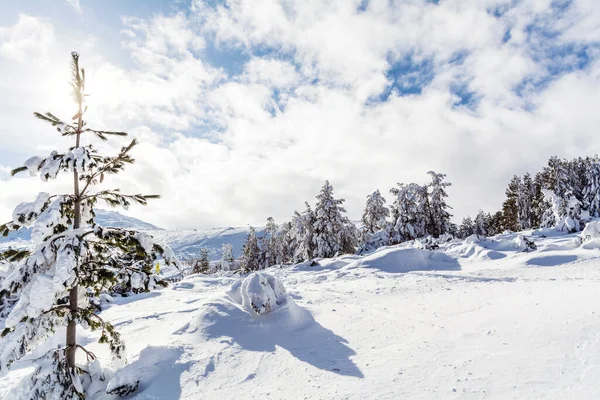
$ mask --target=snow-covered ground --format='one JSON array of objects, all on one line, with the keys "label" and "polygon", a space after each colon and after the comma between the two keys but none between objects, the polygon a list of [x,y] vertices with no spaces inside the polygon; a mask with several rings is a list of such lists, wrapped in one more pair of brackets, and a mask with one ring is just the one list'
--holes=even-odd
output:
[{"label": "snow-covered ground", "polygon": [[[600,399],[600,245],[594,242],[579,247],[570,234],[535,239],[538,249],[530,253],[520,252],[517,235],[505,235],[484,241],[470,240],[445,246],[441,251],[427,251],[408,246],[387,247],[365,257],[349,256],[325,260],[312,267],[308,263],[266,271],[282,281],[290,297],[289,302],[268,315],[254,315],[241,305],[237,294],[228,290],[241,278],[229,276],[213,277],[192,275],[164,290],[117,300],[102,312],[102,317],[113,322],[126,340],[130,363],[124,375],[141,378],[140,389],[132,399],[457,399]],[[7,398],[11,387],[29,370],[23,367],[0,379],[0,398]],[[101,358],[107,356],[101,345],[88,346]]]}]

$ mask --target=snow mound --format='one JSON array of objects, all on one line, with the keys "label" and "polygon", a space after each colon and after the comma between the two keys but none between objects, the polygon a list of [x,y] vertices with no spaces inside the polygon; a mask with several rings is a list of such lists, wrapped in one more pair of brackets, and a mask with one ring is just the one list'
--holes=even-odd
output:
[{"label": "snow mound", "polygon": [[460,270],[460,266],[457,260],[442,252],[436,251],[430,251],[412,248],[390,248],[382,251],[378,251],[355,262],[347,266],[346,269],[363,268],[371,268],[390,273],[404,273],[414,271],[453,270]]},{"label": "snow mound", "polygon": [[600,239],[600,221],[592,221],[587,224],[581,234],[584,239],[584,240],[599,239]]},{"label": "snow mound", "polygon": [[280,281],[271,275],[259,272],[255,272],[246,277],[242,283],[241,288],[242,305],[246,310],[254,312],[259,315],[269,313],[286,304],[288,297],[285,289]]}]

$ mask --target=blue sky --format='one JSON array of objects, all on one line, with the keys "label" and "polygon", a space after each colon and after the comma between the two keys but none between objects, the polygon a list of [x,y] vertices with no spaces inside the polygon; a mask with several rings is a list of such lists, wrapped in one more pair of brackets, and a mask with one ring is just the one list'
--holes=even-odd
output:
[{"label": "blue sky", "polygon": [[68,51],[78,48],[89,72],[91,122],[116,129],[127,129],[141,140],[137,167],[115,182],[142,191],[160,192],[164,198],[151,210],[133,209],[132,213],[167,227],[234,225],[260,223],[271,215],[282,221],[314,197],[325,178],[331,180],[339,195],[345,197],[351,217],[358,218],[366,195],[376,189],[386,193],[397,182],[422,182],[430,169],[446,173],[452,183],[451,200],[457,218],[498,208],[509,176],[537,170],[553,153],[565,158],[595,153],[598,122],[600,38],[600,12],[588,1],[529,0],[429,1],[408,0],[288,1],[126,1],[0,1],[0,92],[1,118],[6,121],[0,133],[0,214],[9,215],[13,203],[40,190],[35,179],[8,180],[5,171],[30,156],[65,144],[29,118],[34,108],[58,108],[58,112],[70,113],[66,87]]}]

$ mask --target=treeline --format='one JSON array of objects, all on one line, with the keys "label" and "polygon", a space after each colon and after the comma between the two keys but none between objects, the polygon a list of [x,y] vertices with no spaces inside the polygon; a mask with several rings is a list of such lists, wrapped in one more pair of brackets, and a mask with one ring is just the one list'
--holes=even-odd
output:
[{"label": "treeline", "polygon": [[347,218],[343,205],[345,199],[335,199],[332,186],[327,180],[316,197],[317,201],[313,208],[307,201],[305,210],[301,212],[295,211],[291,220],[278,226],[272,218],[268,219],[264,235],[258,238],[255,231],[252,227],[245,243],[239,263],[241,271],[252,271],[275,265],[301,262],[318,258],[328,258],[342,254],[351,254],[373,250],[381,246],[395,244],[414,239],[430,236],[438,237],[452,232],[450,208],[446,203],[447,194],[445,188],[451,185],[445,181],[445,175],[429,171],[430,182],[423,184],[412,183],[406,184],[400,183],[389,191],[394,200],[390,207],[386,207],[386,200],[378,189],[368,196],[361,220],[363,226],[359,228]]},{"label": "treeline", "polygon": [[506,230],[515,231],[542,228],[554,228],[560,231],[573,232],[580,231],[585,223],[591,219],[600,217],[600,159],[597,155],[593,157],[577,158],[570,161],[553,156],[549,160],[547,165],[533,176],[527,173],[522,177],[514,175],[505,191],[506,197],[501,210],[491,214],[480,211],[474,220],[469,217],[464,218],[457,230],[456,236],[465,237],[473,234],[486,235],[495,235]]},{"label": "treeline", "polygon": [[[220,269],[250,271],[262,269],[274,265],[299,263],[317,258],[328,258],[343,254],[362,254],[387,245],[393,245],[412,240],[427,238],[446,241],[455,238],[465,238],[472,235],[491,236],[505,232],[539,228],[554,228],[561,231],[574,232],[581,230],[584,224],[592,218],[600,217],[600,158],[596,156],[569,160],[551,157],[545,167],[534,175],[527,173],[522,177],[514,176],[509,183],[501,210],[491,213],[480,210],[475,218],[465,217],[460,224],[452,223],[446,188],[450,186],[445,174],[428,171],[429,183],[399,183],[388,192],[393,200],[389,205],[379,189],[368,195],[359,226],[348,219],[343,204],[346,200],[335,198],[332,185],[326,180],[313,207],[307,201],[302,212],[295,211],[291,220],[279,225],[270,216],[263,234],[259,236],[252,226],[246,239],[240,259],[233,260],[231,246],[224,248],[222,261],[213,266]],[[194,269],[198,272],[205,271],[210,267],[205,253]]]}]

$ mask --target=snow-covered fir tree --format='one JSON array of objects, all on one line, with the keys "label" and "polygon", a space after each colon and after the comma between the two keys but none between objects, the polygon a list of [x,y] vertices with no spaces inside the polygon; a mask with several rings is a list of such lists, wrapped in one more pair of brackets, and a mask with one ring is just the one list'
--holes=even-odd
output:
[{"label": "snow-covered fir tree", "polygon": [[327,258],[332,257],[339,253],[349,252],[354,253],[356,244],[356,237],[350,237],[356,233],[350,226],[351,222],[343,215],[346,211],[343,207],[344,199],[335,199],[333,195],[333,188],[327,180],[317,196],[317,203],[315,207],[313,228],[314,228],[313,242],[315,247],[314,257]]},{"label": "snow-covered fir tree", "polygon": [[428,185],[429,189],[429,218],[427,230],[429,234],[437,237],[450,231],[450,219],[452,216],[448,210],[453,209],[445,203],[448,196],[445,188],[451,186],[451,183],[444,181],[447,175],[428,170],[427,174],[431,176],[431,181]]},{"label": "snow-covered fir tree", "polygon": [[192,273],[197,274],[205,274],[210,272],[210,263],[208,257],[208,250],[205,248],[201,248],[199,257],[194,263]]},{"label": "snow-covered fir tree", "polygon": [[96,225],[94,208],[98,202],[104,202],[111,206],[128,206],[133,203],[144,205],[155,196],[122,194],[118,189],[95,190],[97,185],[135,161],[129,154],[136,144],[135,139],[115,156],[102,156],[90,142],[92,138],[103,140],[126,133],[91,129],[85,122],[85,73],[79,64],[79,55],[72,52],[72,88],[77,110],[71,121],[63,120],[50,113],[33,113],[37,118],[51,125],[63,136],[73,140],[73,146],[63,151],[54,151],[45,157],[32,157],[12,174],[27,171],[32,175],[39,174],[43,182],[56,178],[60,173],[69,173],[73,178],[73,192],[64,194],[40,193],[33,202],[20,204],[15,209],[10,222],[0,226],[0,234],[5,235],[25,227],[32,227],[32,237],[36,244],[32,250],[12,251],[0,257],[11,262],[11,273],[2,283],[0,294],[0,328],[2,332],[0,343],[0,372],[5,372],[13,363],[22,359],[61,328],[66,328],[66,337],[62,344],[33,362],[34,370],[30,378],[24,382],[23,392],[28,399],[83,399],[92,383],[101,383],[104,379],[104,373],[97,359],[77,339],[77,326],[101,331],[99,342],[106,343],[115,359],[125,359],[124,344],[114,326],[96,313],[93,298],[117,285],[143,290],[151,289],[160,283],[160,278],[150,273],[156,260],[161,257],[169,264],[179,265],[169,248],[158,246],[148,234],[125,229],[107,228]]},{"label": "snow-covered fir tree", "polygon": [[505,193],[507,197],[502,206],[503,218],[503,228],[512,231],[519,231],[518,216],[519,215],[518,208],[518,196],[519,188],[521,185],[521,179],[515,175],[512,179],[507,188]]},{"label": "snow-covered fir tree", "polygon": [[233,253],[233,248],[232,244],[228,243],[223,243],[221,249],[220,269],[226,271],[231,271],[237,269],[235,263],[235,259]]},{"label": "snow-covered fir tree", "polygon": [[287,264],[293,262],[294,248],[294,241],[291,234],[292,228],[292,221],[287,222],[282,224],[279,231],[279,249],[278,251],[280,255],[281,259],[281,263]]},{"label": "snow-covered fir tree", "polygon": [[488,227],[489,216],[485,214],[482,210],[479,210],[478,214],[476,216],[474,223],[474,232],[476,235],[486,237],[489,233],[489,225]]},{"label": "snow-covered fir tree", "polygon": [[306,209],[301,213],[295,210],[291,223],[291,227],[288,233],[291,247],[289,251],[292,255],[292,262],[296,263],[308,260],[314,257],[315,249],[315,245],[313,241],[314,232],[315,214],[308,202],[305,202]]},{"label": "snow-covered fir tree", "polygon": [[361,219],[363,226],[363,233],[371,234],[382,229],[385,229],[387,225],[387,219],[390,214],[389,208],[386,205],[386,200],[381,194],[379,190],[377,190],[367,196],[366,206]]},{"label": "snow-covered fir tree", "polygon": [[264,269],[281,263],[281,250],[279,232],[279,228],[272,217],[268,217],[264,235],[261,238],[261,248],[263,253]]},{"label": "snow-covered fir tree", "polygon": [[588,160],[587,167],[585,171],[586,178],[585,176],[586,185],[582,190],[582,197],[584,209],[587,211],[590,217],[595,218],[600,217],[600,159],[596,154],[594,157]]},{"label": "snow-covered fir tree", "polygon": [[256,232],[254,227],[250,227],[250,230],[248,234],[242,250],[242,254],[240,260],[240,266],[243,272],[247,272],[260,270],[263,265],[263,261],[260,247],[259,246],[257,237]]},{"label": "snow-covered fir tree", "polygon": [[519,230],[528,229],[532,228],[533,212],[532,205],[535,192],[534,191],[534,184],[529,173],[526,173],[519,185],[517,192],[517,208],[518,212],[517,223]]},{"label": "snow-covered fir tree", "polygon": [[394,211],[392,215],[396,215],[396,220],[392,221],[392,225],[390,239],[392,243],[398,243],[425,236],[428,217],[427,202],[427,187],[413,183],[406,185],[402,183],[398,183],[398,187],[389,190],[395,197],[392,207]]},{"label": "snow-covered fir tree", "polygon": [[474,234],[475,234],[475,226],[471,217],[468,216],[464,218],[463,219],[458,229],[458,237],[462,238],[466,238]]}]

